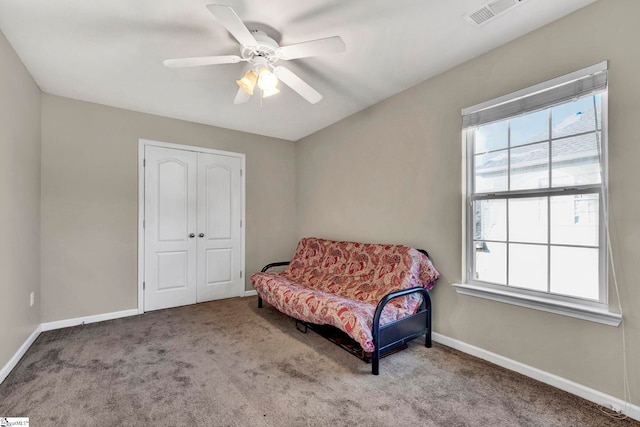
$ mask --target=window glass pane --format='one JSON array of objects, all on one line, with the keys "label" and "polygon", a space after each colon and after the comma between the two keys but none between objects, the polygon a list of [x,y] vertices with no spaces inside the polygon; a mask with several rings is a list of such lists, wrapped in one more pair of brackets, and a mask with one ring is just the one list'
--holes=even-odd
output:
[{"label": "window glass pane", "polygon": [[583,195],[557,196],[551,198],[551,243],[559,244],[598,246],[599,242],[599,194],[585,194]]},{"label": "window glass pane", "polygon": [[558,187],[580,185],[597,184],[601,182],[600,167],[600,151],[599,144],[600,132],[582,135],[552,141],[552,187]]},{"label": "window glass pane", "polygon": [[495,240],[506,241],[506,200],[481,200],[474,203],[475,220],[474,225],[474,240]]},{"label": "window glass pane", "polygon": [[474,174],[475,180],[474,187],[476,193],[480,193],[498,191],[507,191],[507,181],[508,183],[507,172],[508,155],[507,150],[503,150],[482,155],[475,155],[475,169]]},{"label": "window glass pane", "polygon": [[510,190],[518,190],[547,188],[549,183],[548,167],[549,157],[548,142],[511,149],[510,170],[511,177],[510,186]]},{"label": "window glass pane", "polygon": [[[596,119],[598,124],[598,129],[600,129],[601,118],[600,115],[600,94],[579,99],[575,101],[562,104],[552,108],[552,134],[553,138],[577,134],[596,130]],[[596,105],[594,110],[594,100]]]},{"label": "window glass pane", "polygon": [[548,222],[547,201],[546,197],[538,198],[522,198],[509,200],[509,241],[515,242],[534,243],[547,243],[547,239],[548,231],[547,226]]},{"label": "window glass pane", "polygon": [[509,286],[511,286],[539,291],[547,291],[547,245],[509,244]]},{"label": "window glass pane", "polygon": [[475,139],[474,154],[484,153],[490,151],[507,148],[508,144],[508,121],[505,120],[480,127],[475,130]]},{"label": "window glass pane", "polygon": [[549,110],[547,109],[512,119],[510,124],[511,128],[510,133],[510,146],[512,147],[533,142],[537,142],[549,139]]},{"label": "window glass pane", "polygon": [[475,274],[475,279],[482,281],[506,285],[506,243],[482,242],[475,242],[475,265],[476,269]]},{"label": "window glass pane", "polygon": [[551,292],[564,295],[597,300],[599,299],[599,270],[598,249],[593,248],[559,247],[551,246],[551,257],[550,286]]}]

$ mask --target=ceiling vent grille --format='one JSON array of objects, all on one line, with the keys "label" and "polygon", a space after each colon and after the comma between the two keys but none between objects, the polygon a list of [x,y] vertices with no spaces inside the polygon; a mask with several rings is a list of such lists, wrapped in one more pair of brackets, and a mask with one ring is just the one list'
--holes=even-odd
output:
[{"label": "ceiling vent grille", "polygon": [[518,5],[525,0],[497,0],[484,5],[478,9],[464,15],[464,18],[475,26],[480,26],[492,20],[499,15]]}]

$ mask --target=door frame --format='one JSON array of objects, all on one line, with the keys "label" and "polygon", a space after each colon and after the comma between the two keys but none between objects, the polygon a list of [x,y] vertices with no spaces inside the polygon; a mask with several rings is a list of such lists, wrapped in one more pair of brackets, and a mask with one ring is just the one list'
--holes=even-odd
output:
[{"label": "door frame", "polygon": [[241,230],[241,258],[240,262],[243,281],[245,285],[244,292],[246,287],[246,271],[245,266],[246,242],[246,155],[242,153],[231,152],[220,150],[144,139],[138,139],[138,225],[137,229],[138,239],[138,259],[137,263],[138,297],[138,314],[144,314],[144,282],[145,242],[144,229],[145,207],[145,167],[144,163],[145,147],[152,146],[219,155],[239,158],[241,161],[241,194],[240,200],[241,206],[241,219],[242,223]]}]

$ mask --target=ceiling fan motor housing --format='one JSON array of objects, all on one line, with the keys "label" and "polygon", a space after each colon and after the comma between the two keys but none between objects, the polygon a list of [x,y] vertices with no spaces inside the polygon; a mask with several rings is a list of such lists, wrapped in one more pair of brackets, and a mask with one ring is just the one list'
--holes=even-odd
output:
[{"label": "ceiling fan motor housing", "polygon": [[260,30],[249,30],[257,42],[257,46],[242,46],[241,55],[243,59],[248,61],[251,63],[258,63],[258,58],[264,58],[269,65],[275,62],[279,59],[277,52],[279,47],[278,43],[264,32]]}]

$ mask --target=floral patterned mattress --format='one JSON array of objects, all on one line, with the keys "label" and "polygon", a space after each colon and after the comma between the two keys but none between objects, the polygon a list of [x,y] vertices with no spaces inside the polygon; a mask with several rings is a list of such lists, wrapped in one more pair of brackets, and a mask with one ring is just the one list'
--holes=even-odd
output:
[{"label": "floral patterned mattress", "polygon": [[[294,256],[287,268],[281,273],[266,272],[252,274],[251,280],[260,297],[280,311],[294,318],[311,323],[332,325],[342,330],[359,343],[366,352],[373,352],[372,331],[373,317],[378,302],[390,292],[420,286],[430,290],[440,275],[427,256],[415,249],[407,246],[343,242],[314,238],[303,238],[299,243]],[[422,298],[418,293],[391,300],[382,313],[381,324],[385,324],[414,313],[419,308]]]}]

